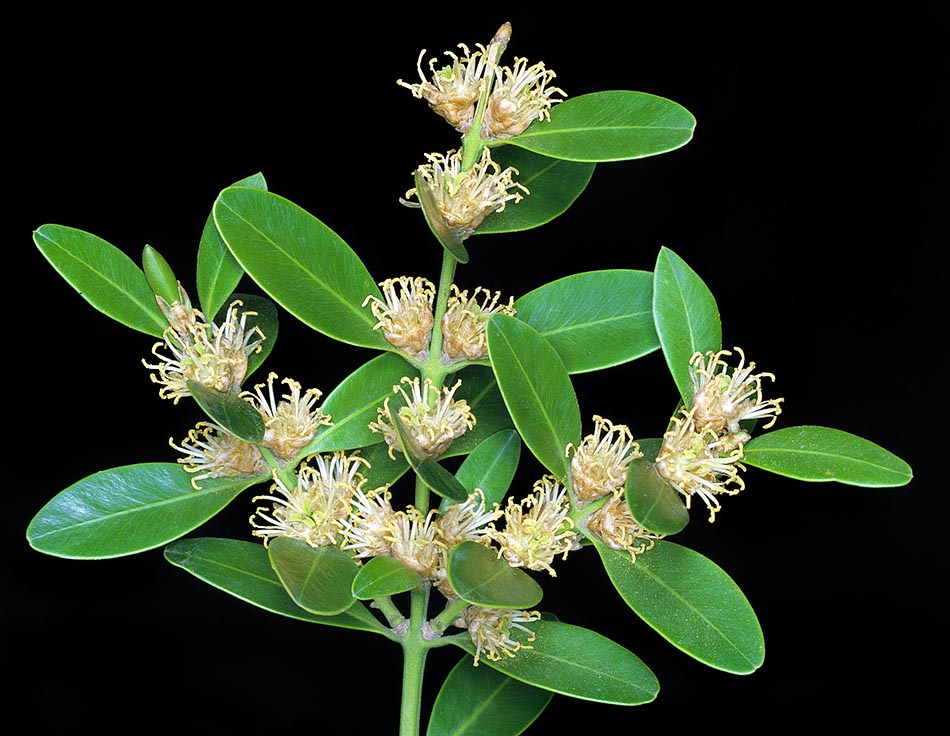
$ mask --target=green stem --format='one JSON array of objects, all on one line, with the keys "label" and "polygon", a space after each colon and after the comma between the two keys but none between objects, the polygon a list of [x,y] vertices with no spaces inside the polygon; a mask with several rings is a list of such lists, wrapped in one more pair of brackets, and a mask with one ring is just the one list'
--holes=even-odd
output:
[{"label": "green stem", "polygon": [[426,656],[430,647],[423,637],[423,625],[425,621],[430,587],[426,586],[421,590],[411,592],[411,611],[409,628],[403,641],[403,654],[404,658],[399,736],[418,736],[420,730],[422,687]]},{"label": "green stem", "polygon": [[487,70],[483,78],[483,85],[471,127],[463,138],[462,148],[463,148],[460,170],[465,171],[473,166],[479,159],[485,145],[481,135],[481,124],[488,98],[491,92],[495,75],[498,71],[497,65],[507,46],[511,33],[511,27],[509,23],[505,23],[499,28],[488,48],[486,55]]},{"label": "green stem", "polygon": [[423,381],[427,378],[432,381],[437,388],[441,388],[445,376],[448,372],[442,361],[442,348],[443,336],[441,323],[447,307],[447,303],[454,277],[456,266],[458,262],[447,250],[443,248],[443,256],[440,276],[433,316],[434,322],[430,344],[428,360],[423,369]]}]

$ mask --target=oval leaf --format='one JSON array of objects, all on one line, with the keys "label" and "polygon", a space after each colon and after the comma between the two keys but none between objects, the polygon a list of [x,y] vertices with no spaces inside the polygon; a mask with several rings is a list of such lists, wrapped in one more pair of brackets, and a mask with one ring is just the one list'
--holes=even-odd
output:
[{"label": "oval leaf", "polygon": [[531,192],[518,203],[510,202],[502,211],[489,214],[476,230],[475,234],[507,233],[527,230],[546,224],[567,210],[588,185],[595,168],[595,164],[562,160],[539,155],[527,150],[513,146],[504,146],[493,151],[493,158],[503,169],[511,167],[518,171],[515,180]]},{"label": "oval leaf", "polygon": [[226,394],[206,387],[199,382],[188,380],[186,385],[191,395],[211,420],[233,435],[250,443],[258,443],[263,439],[265,430],[264,421],[259,411],[249,402],[235,394]]},{"label": "oval leaf", "polygon": [[126,326],[152,336],[161,338],[168,324],[157,303],[143,271],[124,253],[103,239],[82,230],[51,224],[40,226],[33,234],[33,239],[42,254],[59,274],[94,308]]},{"label": "oval leaf", "polygon": [[384,353],[365,363],[348,376],[327,396],[322,405],[322,411],[331,417],[333,425],[322,427],[305,452],[327,452],[362,447],[381,442],[384,436],[368,428],[370,423],[376,421],[378,407],[382,406],[386,398],[393,396],[394,389],[406,375],[409,367],[405,359],[394,353]]},{"label": "oval leaf", "polygon": [[679,493],[657,473],[654,464],[641,458],[631,462],[627,469],[627,477],[625,487],[625,498],[632,517],[646,530],[657,534],[668,535],[676,534],[686,526],[689,520],[689,513]]},{"label": "oval leaf", "polygon": [[178,282],[174,273],[170,266],[161,254],[150,245],[146,245],[143,250],[142,263],[143,271],[150,288],[156,296],[161,296],[170,305],[179,299]]},{"label": "oval leaf", "polygon": [[387,350],[393,349],[378,330],[373,330],[376,320],[369,309],[361,306],[368,295],[383,299],[378,287],[360,259],[340,237],[315,217],[295,204],[270,192],[248,187],[229,187],[220,193],[213,209],[215,222],[224,241],[241,266],[272,299],[311,328],[337,340],[359,346]]},{"label": "oval leaf", "polygon": [[521,438],[515,430],[503,430],[490,437],[478,445],[465,459],[455,473],[456,477],[469,494],[479,488],[483,492],[485,506],[488,510],[496,503],[500,504],[509,488],[517,470],[521,449]]},{"label": "oval leaf", "polygon": [[280,581],[293,600],[305,610],[322,615],[340,614],[350,608],[355,601],[351,593],[351,587],[358,568],[351,556],[337,547],[313,547],[299,540],[285,537],[276,537],[271,540],[267,549],[270,562]]},{"label": "oval leaf", "polygon": [[[217,229],[212,212],[208,216],[204,226],[198,248],[196,278],[198,299],[203,311],[206,315],[218,313],[245,273],[228,248]],[[246,186],[266,190],[267,186],[262,174],[258,173],[233,184],[236,186]]]},{"label": "oval leaf", "polygon": [[717,304],[711,292],[695,272],[677,255],[667,248],[662,247],[658,256],[655,269],[653,307],[656,329],[669,370],[685,404],[690,406],[693,390],[689,361],[696,352],[717,351],[721,349],[722,339],[721,323]]},{"label": "oval leaf", "polygon": [[512,609],[528,609],[538,604],[543,594],[541,587],[533,578],[522,570],[511,566],[507,561],[500,559],[496,551],[476,542],[467,541],[456,545],[448,557],[448,579],[458,596],[471,604],[489,607]]},{"label": "oval leaf", "polygon": [[797,426],[773,431],[754,438],[744,446],[743,463],[777,474],[803,481],[817,482],[834,481],[846,484],[867,487],[893,487],[906,485],[913,477],[912,469],[906,462],[873,442],[840,430],[819,426]]},{"label": "oval leaf", "polygon": [[272,613],[309,622],[388,635],[388,631],[363,604],[355,604],[342,613],[330,616],[322,616],[305,611],[291,599],[271,566],[266,549],[259,543],[217,538],[193,538],[179,540],[166,546],[163,555],[170,563],[185,570],[204,582],[237,598]]},{"label": "oval leaf", "polygon": [[450,672],[444,681],[434,702],[428,723],[427,736],[516,736],[524,732],[544,710],[553,697],[552,692],[531,686],[509,677],[490,667],[474,667],[468,658],[463,658]]},{"label": "oval leaf", "polygon": [[489,319],[486,332],[488,348],[497,382],[510,414],[526,445],[540,462],[559,479],[566,476],[569,465],[565,455],[565,449],[569,443],[579,443],[581,427],[580,412],[576,396],[564,363],[550,344],[532,327],[508,315],[496,314]]},{"label": "oval leaf", "polygon": [[664,153],[685,145],[692,137],[696,124],[694,116],[682,106],[668,99],[641,92],[622,90],[611,90],[582,95],[564,100],[552,108],[549,122],[535,122],[523,133],[505,142],[548,156],[573,161],[602,162],[635,159]]},{"label": "oval leaf", "polygon": [[195,529],[227,506],[240,492],[264,478],[208,479],[201,483],[201,491],[191,485],[192,476],[178,463],[146,463],[120,467],[98,472],[81,480],[57,494],[39,511],[28,526],[26,536],[33,549],[55,556],[78,559],[101,559],[130,555],[158,547]]},{"label": "oval leaf", "polygon": [[[512,658],[504,657],[497,661],[479,660],[489,666],[521,682],[571,697],[610,704],[634,706],[652,702],[659,692],[659,682],[651,670],[634,654],[618,644],[594,631],[561,622],[541,619],[526,625],[534,632],[534,641],[529,641],[528,635],[516,629],[512,629],[512,638],[525,644]],[[452,641],[473,655],[475,647],[469,637],[461,637]]]},{"label": "oval leaf", "polygon": [[653,273],[643,271],[618,269],[582,273],[560,279],[542,286],[516,300],[515,305],[517,318],[533,327],[552,345],[562,359],[568,372],[572,374],[602,369],[636,359],[659,348],[653,314]]},{"label": "oval leaf", "polygon": [[731,578],[713,562],[696,552],[668,541],[659,540],[651,550],[637,556],[634,563],[628,553],[612,549],[593,539],[608,576],[620,595],[635,613],[674,646],[708,666],[735,674],[750,674],[764,662],[764,638],[756,616],[747,599]]},{"label": "oval leaf", "polygon": [[415,589],[423,582],[423,578],[417,573],[407,567],[397,559],[391,557],[379,556],[371,559],[359,569],[352,583],[351,590],[353,597],[362,600],[367,600],[394,595]]}]

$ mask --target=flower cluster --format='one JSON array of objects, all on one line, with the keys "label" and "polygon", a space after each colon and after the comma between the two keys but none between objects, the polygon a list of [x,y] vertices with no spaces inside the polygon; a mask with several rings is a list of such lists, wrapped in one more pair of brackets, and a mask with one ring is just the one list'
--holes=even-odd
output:
[{"label": "flower cluster", "polygon": [[672,426],[665,434],[655,463],[656,471],[684,496],[688,509],[693,495],[698,495],[708,507],[710,523],[721,508],[717,495],[735,495],[746,486],[739,473],[746,469],[742,462],[744,444],[752,437],[740,423],[768,419],[763,428],[772,427],[781,411],[782,398],[765,400],[762,391],[762,378],[774,379],[774,375],[767,373],[754,373],[755,363],[746,363],[743,350],[735,348],[739,356],[738,366],[733,371],[724,359],[733,354],[727,350],[694,354],[690,361],[693,390],[692,402],[671,419]]},{"label": "flower cluster", "polygon": [[485,331],[487,321],[494,314],[500,313],[512,316],[516,313],[513,298],[509,298],[509,303],[499,303],[500,292],[492,293],[482,287],[477,287],[470,296],[467,290],[460,291],[453,283],[442,323],[442,332],[443,336],[442,355],[445,365],[463,361],[483,360],[488,358]]}]

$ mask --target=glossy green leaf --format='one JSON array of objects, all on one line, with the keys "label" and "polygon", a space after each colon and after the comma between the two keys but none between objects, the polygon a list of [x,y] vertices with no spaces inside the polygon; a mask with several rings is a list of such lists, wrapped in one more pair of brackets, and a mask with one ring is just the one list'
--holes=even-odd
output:
[{"label": "glossy green leaf", "polygon": [[510,414],[527,447],[548,471],[561,479],[567,475],[569,464],[565,456],[565,449],[569,443],[579,443],[581,434],[580,412],[576,396],[564,363],[550,343],[532,327],[509,315],[497,314],[490,318],[486,328],[487,344],[497,382]]},{"label": "glossy green leaf", "polygon": [[464,460],[454,475],[469,494],[479,488],[484,494],[485,508],[490,509],[496,503],[501,504],[509,488],[517,470],[521,451],[521,440],[518,432],[512,429],[498,432],[479,444]]},{"label": "glossy green leaf", "polygon": [[462,369],[455,377],[462,382],[454,395],[457,400],[465,399],[476,419],[475,426],[454,440],[443,456],[446,457],[469,454],[483,441],[501,431],[513,428],[514,424],[500,392],[492,370],[489,366],[473,365]]},{"label": "glossy green leaf", "polygon": [[714,297],[700,277],[677,255],[664,246],[659,253],[655,268],[653,309],[657,333],[669,370],[685,404],[690,405],[693,391],[689,361],[696,352],[718,351],[722,344],[722,332],[719,311]]},{"label": "glossy green leaf", "polygon": [[182,539],[165,546],[164,556],[170,563],[185,570],[204,582],[237,598],[269,612],[303,621],[388,635],[387,630],[362,603],[357,603],[337,615],[323,616],[308,612],[299,606],[291,599],[271,566],[267,551],[261,543],[207,537]]},{"label": "glossy green leaf", "polygon": [[[198,300],[205,315],[215,314],[225,303],[244,275],[243,269],[228,249],[217,228],[212,212],[208,216],[204,226],[198,248],[196,278]],[[232,186],[246,186],[267,191],[267,185],[262,173],[258,173],[237,182]]]},{"label": "glossy green leaf", "polygon": [[143,248],[142,265],[147,282],[155,295],[160,296],[169,304],[179,301],[178,282],[172,269],[163,256],[153,246],[147,245]]},{"label": "glossy green leaf", "polygon": [[438,242],[460,263],[467,263],[469,257],[463,241],[445,222],[439,210],[435,196],[431,189],[425,182],[417,169],[414,176],[416,195],[426,221],[432,233]]},{"label": "glossy green leaf", "polygon": [[394,483],[410,469],[403,453],[394,452],[391,458],[388,453],[390,448],[387,443],[383,442],[367,446],[358,449],[358,455],[363,458],[369,463],[369,467],[359,472],[367,479],[367,489],[373,489]]},{"label": "glossy green leaf", "polygon": [[450,471],[440,465],[435,458],[422,456],[422,452],[405,426],[402,419],[397,414],[397,407],[391,407],[389,422],[396,430],[403,448],[403,453],[407,461],[421,481],[431,490],[443,498],[456,502],[467,500],[468,492]]},{"label": "glossy green leaf", "polygon": [[313,547],[299,540],[285,537],[272,538],[267,549],[269,560],[281,583],[289,595],[299,606],[312,613],[323,615],[339,614],[351,607],[355,601],[351,593],[351,587],[358,569],[356,564],[350,555],[335,546]]},{"label": "glossy green leaf", "polygon": [[328,394],[322,405],[323,412],[331,417],[333,425],[320,428],[306,452],[324,452],[357,448],[381,442],[384,436],[369,429],[369,423],[377,421],[377,409],[382,407],[386,399],[394,395],[394,387],[400,384],[402,378],[415,373],[406,360],[394,353],[385,353],[375,357],[355,370]]},{"label": "glossy green leaf", "polygon": [[208,388],[196,381],[185,381],[190,394],[210,419],[233,435],[250,443],[258,443],[263,439],[265,430],[264,421],[260,412],[250,403],[236,394],[219,392]]},{"label": "glossy green leaf", "polygon": [[567,210],[588,185],[595,168],[594,163],[567,161],[540,155],[514,146],[502,146],[493,151],[492,158],[504,169],[512,166],[518,173],[514,177],[515,181],[528,189],[529,193],[519,202],[508,202],[503,210],[489,214],[476,230],[475,235],[523,231],[546,224]]},{"label": "glossy green leaf", "polygon": [[873,442],[841,430],[819,426],[797,426],[772,431],[753,438],[744,447],[743,462],[748,465],[798,480],[814,482],[836,481],[845,484],[867,487],[893,487],[906,485],[913,477],[912,469],[906,462]]},{"label": "glossy green leaf", "polygon": [[295,204],[270,192],[244,186],[227,188],[220,193],[213,209],[215,222],[224,241],[244,270],[272,299],[293,315],[315,330],[343,342],[376,349],[391,350],[391,346],[374,326],[377,321],[368,308],[361,306],[369,295],[383,299],[378,287],[358,256],[341,238],[318,219]]},{"label": "glossy green leaf", "polygon": [[392,557],[381,556],[372,558],[358,570],[351,587],[352,596],[360,600],[366,600],[395,595],[415,589],[422,584],[423,579],[419,574],[405,566],[402,562]]},{"label": "glossy green leaf", "polygon": [[[513,658],[503,657],[496,662],[481,658],[479,666],[487,665],[521,682],[574,698],[611,704],[633,706],[653,702],[659,691],[659,683],[655,675],[635,654],[599,633],[578,626],[556,621],[542,619],[525,625],[536,635],[533,641],[522,631],[512,628],[512,638],[532,648],[520,648]],[[469,637],[452,641],[473,655],[475,650]]]},{"label": "glossy green leaf", "polygon": [[495,550],[479,543],[469,541],[460,543],[452,549],[448,559],[448,580],[459,597],[471,604],[495,608],[518,609],[530,609],[539,603],[543,595],[540,585],[528,574],[521,569],[513,567],[505,560],[500,558]]},{"label": "glossy green leaf", "polygon": [[671,535],[678,533],[686,526],[689,520],[689,513],[680,494],[658,474],[653,463],[642,458],[633,461],[628,465],[625,489],[625,498],[632,517],[645,529],[656,534]]},{"label": "glossy green leaf", "polygon": [[191,485],[192,477],[179,463],[144,463],[105,470],[86,477],[57,494],[37,513],[28,526],[26,537],[32,547],[41,552],[59,557],[79,559],[102,559],[129,555],[152,549],[180,537],[198,527],[219,512],[244,490],[265,478],[203,480],[198,491]]},{"label": "glossy green leaf", "polygon": [[594,545],[600,556],[606,572],[616,590],[633,611],[675,647],[710,667],[735,674],[750,674],[763,664],[765,651],[763,633],[751,605],[733,580],[717,565],[697,552],[665,540],[658,540],[652,549],[637,556],[635,563],[627,552],[612,549],[595,540]]},{"label": "glossy green leaf", "polygon": [[553,346],[571,374],[598,370],[636,359],[659,348],[659,342],[654,325],[653,308],[653,274],[645,271],[616,269],[580,273],[548,283],[517,299],[515,305],[517,318],[533,327]]},{"label": "glossy green leaf", "polygon": [[564,100],[551,108],[550,122],[535,122],[523,133],[505,142],[548,156],[573,161],[602,162],[635,159],[665,153],[685,145],[692,137],[696,124],[694,116],[682,106],[668,99],[641,92],[622,90],[610,90],[581,95]]},{"label": "glossy green leaf", "polygon": [[525,684],[490,667],[474,667],[470,658],[464,657],[449,673],[443,682],[432,708],[426,732],[427,736],[516,736],[524,732],[544,710],[553,697],[552,692]]},{"label": "glossy green leaf", "polygon": [[126,326],[160,339],[168,324],[158,305],[142,269],[123,252],[103,239],[82,230],[53,224],[45,224],[33,232],[33,239],[42,254],[59,274],[94,308]]},{"label": "glossy green leaf", "polygon": [[249,333],[256,327],[264,337],[259,352],[253,352],[248,358],[248,365],[245,377],[245,382],[262,364],[271,353],[276,343],[279,328],[277,307],[271,300],[261,296],[253,294],[234,293],[226,305],[222,306],[214,317],[213,322],[218,325],[226,321],[229,308],[233,303],[239,317],[244,314],[245,334]]}]

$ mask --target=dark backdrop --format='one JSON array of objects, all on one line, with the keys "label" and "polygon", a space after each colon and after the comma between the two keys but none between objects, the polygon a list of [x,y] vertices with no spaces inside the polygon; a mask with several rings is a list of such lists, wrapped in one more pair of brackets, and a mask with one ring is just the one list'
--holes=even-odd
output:
[{"label": "dark backdrop", "polygon": [[[626,608],[592,558],[574,555],[545,586],[544,606],[569,622],[597,630],[636,652],[659,676],[661,693],[650,705],[630,709],[556,697],[536,724],[557,727],[573,712],[589,725],[624,731],[700,717],[713,732],[842,714],[852,719],[921,713],[935,708],[948,683],[941,661],[947,650],[938,470],[946,325],[938,254],[946,247],[943,130],[947,107],[942,55],[930,40],[935,21],[924,13],[871,3],[846,18],[792,4],[768,10],[588,4],[557,12],[536,5],[484,11],[423,4],[378,11],[354,3],[321,16],[290,5],[190,7],[29,3],[8,26],[5,65],[8,189],[4,248],[15,259],[7,294],[7,452],[4,622],[7,707],[40,735],[87,729],[114,735],[147,726],[167,733],[396,733],[401,669],[398,649],[367,635],[274,617],[201,583],[163,560],[160,550],[109,561],[70,561],[37,554],[24,540],[29,519],[57,492],[93,472],[130,463],[174,460],[168,437],[180,439],[199,417],[188,406],[161,402],[141,363],[153,341],[98,314],[55,273],[32,244],[31,231],[46,222],[74,226],[101,236],[137,260],[148,243],[165,255],[186,285],[194,284],[194,257],[202,226],[219,189],[261,171],[272,190],[317,215],[357,251],[378,280],[403,274],[437,277],[440,256],[418,212],[398,204],[425,152],[455,147],[457,136],[395,81],[415,78],[416,56],[487,41],[504,20],[514,25],[508,55],[545,61],[569,95],[628,88],[669,97],[690,109],[699,124],[686,147],[651,159],[599,166],[587,190],[568,212],[543,228],[520,234],[476,237],[456,280],[518,296],[557,277],[600,268],[652,269],[659,247],[670,246],[698,272],[718,299],[725,339],[776,376],[773,395],[786,397],[778,427],[822,423],[875,441],[912,463],[916,480],[898,490],[798,483],[750,469],[744,493],[728,499],[714,525],[699,512],[678,539],[720,564],[746,593],[764,628],[767,656],[761,670],[743,678],[711,670],[671,647]],[[655,436],[670,414],[674,393],[659,355],[575,380],[586,431],[594,413],[627,423],[638,437]],[[286,316],[270,368],[327,392],[369,355],[305,331]],[[195,534],[248,538],[249,493]],[[458,655],[442,648],[430,655],[425,707]],[[519,482],[525,492],[539,470],[528,466]]]}]

